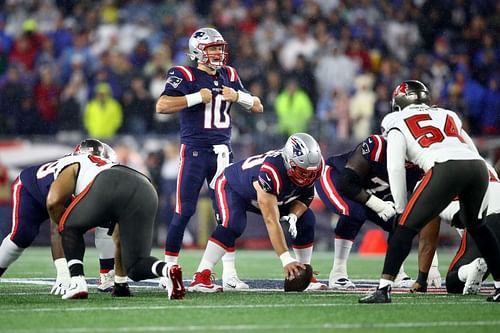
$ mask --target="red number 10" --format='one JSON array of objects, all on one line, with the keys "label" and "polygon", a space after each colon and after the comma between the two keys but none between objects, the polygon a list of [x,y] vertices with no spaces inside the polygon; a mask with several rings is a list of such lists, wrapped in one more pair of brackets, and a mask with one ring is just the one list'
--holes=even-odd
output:
[{"label": "red number 10", "polygon": [[410,131],[413,136],[421,146],[421,147],[426,148],[433,144],[433,143],[442,142],[446,136],[451,137],[455,137],[461,141],[461,142],[465,142],[463,138],[459,134],[457,127],[453,119],[450,115],[447,115],[444,127],[444,133],[438,128],[430,125],[426,126],[421,126],[419,122],[433,119],[427,114],[419,114],[406,119],[405,120],[406,124]]}]

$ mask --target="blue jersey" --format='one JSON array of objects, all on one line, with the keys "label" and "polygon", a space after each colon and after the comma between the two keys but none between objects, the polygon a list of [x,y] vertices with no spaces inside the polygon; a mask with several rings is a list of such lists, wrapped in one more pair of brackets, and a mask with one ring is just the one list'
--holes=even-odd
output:
[{"label": "blue jersey", "polygon": [[241,82],[235,69],[231,67],[226,66],[216,71],[216,75],[211,75],[206,72],[191,66],[176,66],[169,69],[166,84],[162,95],[173,96],[182,96],[198,92],[202,88],[210,89],[212,93],[212,101],[206,104],[202,103],[183,109],[180,113],[180,137],[181,143],[201,147],[210,147],[216,144],[230,144],[231,124],[230,108],[232,103],[224,101],[222,97],[222,86],[230,87],[237,91],[240,90],[247,92]]},{"label": "blue jersey", "polygon": [[[391,193],[389,186],[386,155],[386,140],[380,135],[371,135],[361,143],[353,150],[343,154],[333,156],[327,159],[326,164],[335,168],[338,172],[342,171],[352,154],[360,147],[363,156],[369,165],[369,173],[361,182],[361,187],[371,194],[375,194],[382,199],[389,197]],[[407,163],[406,168],[406,173],[407,187],[408,191],[413,191],[416,184],[423,176],[422,170],[411,163]]]},{"label": "blue jersey", "polygon": [[51,185],[54,180],[54,175],[55,167],[58,161],[53,161],[43,164],[29,167],[21,171],[19,177],[22,183],[24,188],[29,192],[38,203],[44,207],[46,206],[46,201],[49,190]]},{"label": "blue jersey", "polygon": [[298,187],[289,179],[282,155],[281,151],[277,150],[273,150],[263,154],[252,156],[229,166],[225,169],[224,174],[228,184],[234,192],[238,193],[245,200],[255,205],[256,204],[257,196],[253,183],[257,181],[263,190],[276,196],[279,206],[285,205],[295,200],[299,200],[308,205],[314,195],[314,188],[312,185],[308,187]]}]

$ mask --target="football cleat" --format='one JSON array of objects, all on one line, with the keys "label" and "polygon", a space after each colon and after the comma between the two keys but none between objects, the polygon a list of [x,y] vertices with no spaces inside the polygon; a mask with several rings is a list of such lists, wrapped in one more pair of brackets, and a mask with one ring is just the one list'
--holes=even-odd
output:
[{"label": "football cleat", "polygon": [[463,291],[463,295],[474,295],[478,293],[480,289],[482,282],[483,277],[487,270],[487,264],[483,258],[476,258],[471,264],[471,266],[467,275]]},{"label": "football cleat", "polygon": [[128,283],[114,283],[114,285],[112,289],[111,294],[114,297],[131,297],[132,295]]},{"label": "football cleat", "polygon": [[62,297],[62,299],[87,299],[88,297],[88,290],[86,281],[84,275],[79,275],[81,276],[75,276],[71,277],[71,282],[70,286]]},{"label": "football cleat", "polygon": [[359,303],[366,304],[392,303],[391,302],[391,288],[389,285],[381,289],[377,288],[376,291],[359,299]]},{"label": "football cleat", "polygon": [[196,272],[194,275],[193,280],[188,288],[188,291],[193,292],[199,292],[210,293],[221,292],[223,291],[223,287],[214,283],[214,278],[212,277],[212,273],[209,269],[205,269],[200,272]]},{"label": "football cleat", "polygon": [[233,275],[228,277],[223,275],[222,278],[222,284],[223,290],[245,290],[250,289],[249,285],[246,283],[240,280],[237,275]]},{"label": "football cleat", "polygon": [[166,287],[169,299],[184,299],[186,291],[183,283],[182,274],[182,270],[180,266],[176,264],[168,267],[168,276],[166,280]]},{"label": "football cleat", "polygon": [[494,293],[491,295],[487,297],[487,301],[490,302],[500,302],[500,288],[496,288]]},{"label": "football cleat", "polygon": [[329,280],[329,288],[335,290],[340,290],[355,289],[356,287],[354,283],[346,277],[341,277],[337,278],[334,278]]},{"label": "football cleat", "polygon": [[414,280],[403,271],[397,275],[395,280],[394,281],[394,287],[397,288],[411,288],[415,282],[415,280]]},{"label": "football cleat", "polygon": [[112,291],[114,284],[115,270],[111,270],[106,273],[100,273],[100,278],[99,282],[97,286],[98,291],[103,292],[108,292]]},{"label": "football cleat", "polygon": [[327,285],[318,281],[316,277],[313,275],[308,286],[305,290],[306,291],[311,291],[326,290],[328,289]]}]

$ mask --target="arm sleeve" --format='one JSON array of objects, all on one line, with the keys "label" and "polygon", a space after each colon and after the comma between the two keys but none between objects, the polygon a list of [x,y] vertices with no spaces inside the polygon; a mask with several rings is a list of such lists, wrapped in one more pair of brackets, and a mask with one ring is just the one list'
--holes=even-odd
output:
[{"label": "arm sleeve", "polygon": [[404,136],[399,130],[393,129],[387,133],[387,167],[391,192],[394,200],[397,213],[402,213],[407,204],[406,175],[405,164],[406,148],[406,144]]}]

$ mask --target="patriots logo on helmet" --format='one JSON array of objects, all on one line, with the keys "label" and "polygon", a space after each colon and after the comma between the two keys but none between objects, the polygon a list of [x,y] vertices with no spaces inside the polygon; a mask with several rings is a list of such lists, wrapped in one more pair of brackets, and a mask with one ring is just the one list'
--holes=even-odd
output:
[{"label": "patriots logo on helmet", "polygon": [[203,31],[198,31],[194,33],[193,36],[195,38],[200,39],[206,35],[207,34]]},{"label": "patriots logo on helmet", "polygon": [[295,138],[291,138],[292,147],[293,151],[293,156],[295,157],[304,155],[303,148],[304,148],[302,144]]},{"label": "patriots logo on helmet", "polygon": [[394,90],[393,95],[394,96],[406,95],[407,93],[407,87],[408,87],[406,83],[402,83]]},{"label": "patriots logo on helmet", "polygon": [[176,76],[169,76],[167,79],[167,84],[169,84],[173,86],[175,88],[177,88],[183,79]]}]

